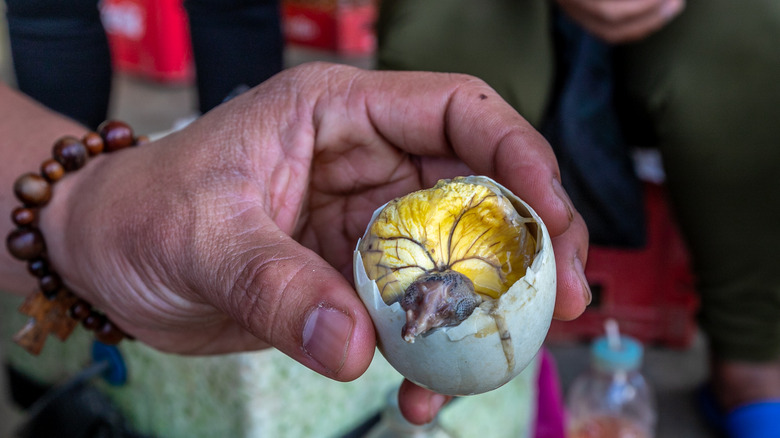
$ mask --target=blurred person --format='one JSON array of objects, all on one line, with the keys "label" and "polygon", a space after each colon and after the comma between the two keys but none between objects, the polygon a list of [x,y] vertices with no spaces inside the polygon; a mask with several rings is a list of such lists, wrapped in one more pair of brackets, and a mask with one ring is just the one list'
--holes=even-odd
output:
[{"label": "blurred person", "polygon": [[[20,90],[58,112],[69,116],[94,129],[107,116],[112,80],[111,56],[107,37],[102,24],[97,0],[6,0],[6,11],[13,63],[17,84]],[[205,113],[220,103],[238,87],[253,87],[281,70],[283,61],[283,38],[281,32],[279,0],[187,0],[183,3],[188,15],[194,61],[199,111]]]},{"label": "blurred person", "polygon": [[[454,0],[385,0],[381,4],[379,34],[379,68],[468,73],[484,79],[537,128],[544,130],[557,154],[565,185],[593,234],[607,243],[636,244],[639,240],[609,233],[623,229],[601,219],[623,218],[629,233],[637,204],[624,189],[636,184],[625,171],[630,162],[625,145],[658,147],[661,151],[673,208],[690,249],[701,298],[700,324],[709,340],[711,355],[710,389],[716,403],[718,424],[735,437],[780,436],[776,419],[780,414],[780,273],[773,254],[780,245],[780,187],[775,177],[780,171],[780,126],[777,107],[780,102],[780,3],[773,0],[726,1],[638,0],[492,0],[476,3]],[[628,214],[608,216],[609,209],[628,210]]]}]

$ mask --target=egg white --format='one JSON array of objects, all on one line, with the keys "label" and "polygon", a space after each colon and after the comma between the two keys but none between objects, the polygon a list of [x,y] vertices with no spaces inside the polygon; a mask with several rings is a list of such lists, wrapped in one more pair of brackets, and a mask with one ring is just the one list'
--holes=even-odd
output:
[{"label": "egg white", "polygon": [[[384,302],[375,281],[368,278],[357,245],[353,258],[355,285],[374,322],[378,337],[378,348],[390,364],[405,377],[419,385],[439,393],[450,395],[468,395],[486,392],[499,387],[518,375],[533,359],[541,347],[551,324],[556,292],[556,267],[550,236],[540,217],[523,201],[490,178],[472,175],[466,181],[494,186],[509,199],[522,216],[532,217],[536,222],[537,253],[525,276],[518,280],[498,300],[487,299],[467,319],[457,326],[439,328],[419,337],[411,344],[403,340],[400,332],[406,321],[405,313],[398,302],[388,305]],[[376,210],[370,223],[378,216],[383,206]]]}]

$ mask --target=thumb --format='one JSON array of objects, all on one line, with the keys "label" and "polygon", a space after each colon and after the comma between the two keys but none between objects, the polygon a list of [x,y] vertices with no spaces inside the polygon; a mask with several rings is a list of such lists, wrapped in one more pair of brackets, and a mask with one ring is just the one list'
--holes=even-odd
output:
[{"label": "thumb", "polygon": [[363,304],[350,284],[342,275],[314,252],[302,246],[268,220],[266,226],[256,232],[239,247],[238,256],[229,265],[227,275],[233,278],[232,287],[221,307],[252,334],[306,366],[328,377],[342,381],[352,380],[360,376],[371,362],[375,346],[375,334],[372,322]]}]

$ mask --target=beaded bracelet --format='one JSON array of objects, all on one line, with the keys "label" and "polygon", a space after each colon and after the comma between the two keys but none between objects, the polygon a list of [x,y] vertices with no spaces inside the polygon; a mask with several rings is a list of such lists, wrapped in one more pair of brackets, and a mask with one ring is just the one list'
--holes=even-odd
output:
[{"label": "beaded bracelet", "polygon": [[86,329],[94,331],[98,341],[114,346],[127,336],[103,314],[93,309],[90,304],[74,295],[64,284],[47,259],[45,240],[37,224],[40,209],[47,205],[52,195],[53,185],[68,172],[76,171],[85,165],[89,157],[105,152],[110,152],[149,142],[146,136],[134,137],[133,131],[127,124],[117,121],[106,121],[99,126],[97,132],[89,132],[81,140],[71,136],[63,137],[56,141],[53,148],[52,157],[42,162],[39,173],[25,173],[14,182],[14,194],[23,205],[14,209],[10,218],[17,227],[7,238],[7,247],[12,256],[28,263],[28,271],[38,279],[39,290],[29,296],[20,307],[20,312],[30,317],[27,323],[14,337],[15,342],[34,355],[39,354],[50,332],[63,341],[70,335],[79,321]]}]

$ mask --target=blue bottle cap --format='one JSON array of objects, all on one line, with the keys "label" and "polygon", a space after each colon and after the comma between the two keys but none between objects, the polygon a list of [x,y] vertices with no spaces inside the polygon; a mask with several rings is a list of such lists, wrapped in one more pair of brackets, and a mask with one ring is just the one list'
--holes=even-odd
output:
[{"label": "blue bottle cap", "polygon": [[591,344],[591,358],[595,367],[608,371],[629,371],[638,369],[642,363],[643,349],[642,344],[632,337],[621,335],[620,340],[619,347],[615,349],[610,346],[607,337],[599,337]]},{"label": "blue bottle cap", "polygon": [[102,374],[103,378],[110,384],[114,386],[120,386],[125,384],[127,380],[127,369],[122,356],[118,348],[112,345],[107,345],[95,340],[92,345],[92,359],[94,363],[99,363],[104,362],[108,365]]}]

